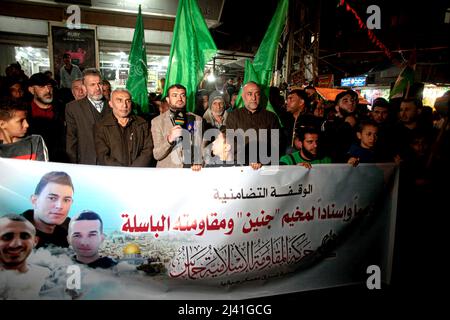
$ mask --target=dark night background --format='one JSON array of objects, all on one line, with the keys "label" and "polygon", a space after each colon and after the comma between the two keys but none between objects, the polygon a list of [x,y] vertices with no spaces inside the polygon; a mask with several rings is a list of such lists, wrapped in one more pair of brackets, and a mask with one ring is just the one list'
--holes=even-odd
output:
[{"label": "dark night background", "polygon": [[[364,23],[370,15],[366,13],[367,7],[374,4],[379,6],[381,11],[381,30],[373,30],[377,38],[391,51],[403,50],[402,53],[394,52],[394,56],[399,60],[408,59],[412,49],[417,48],[417,63],[433,65],[430,76],[436,80],[449,82],[449,57],[448,52],[450,24],[444,24],[446,9],[450,7],[450,1],[440,0],[424,1],[417,3],[404,0],[397,1],[349,0],[350,6],[354,8]],[[353,14],[337,4],[341,1],[335,0],[322,0],[320,13],[319,74],[334,73],[337,77],[350,76],[355,76],[366,72],[375,67],[382,68],[390,65],[392,61],[374,44],[370,40],[366,30],[360,29]],[[246,52],[255,54],[269,24],[277,5],[278,1],[264,1],[260,2],[237,0],[225,0],[221,18],[222,24],[210,31],[219,49]]]}]

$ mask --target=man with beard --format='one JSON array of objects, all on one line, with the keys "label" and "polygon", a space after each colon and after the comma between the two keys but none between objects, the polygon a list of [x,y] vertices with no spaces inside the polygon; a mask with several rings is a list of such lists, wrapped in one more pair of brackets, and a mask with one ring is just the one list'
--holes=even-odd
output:
[{"label": "man with beard", "polygon": [[433,141],[435,137],[435,133],[431,121],[426,121],[426,119],[421,119],[421,114],[423,109],[422,100],[415,98],[406,98],[401,101],[399,113],[398,114],[398,121],[394,128],[393,140],[395,141],[395,154],[400,157],[400,159],[408,158],[408,153],[410,141],[418,132],[425,136],[428,141]]},{"label": "man with beard", "polygon": [[151,130],[154,144],[153,155],[157,162],[157,167],[174,168],[190,167],[201,168],[202,158],[202,118],[195,114],[190,112],[186,112],[186,88],[179,84],[175,84],[168,87],[166,100],[169,105],[169,110],[159,115],[151,121]]},{"label": "man with beard", "polygon": [[74,188],[70,176],[64,172],[49,172],[42,177],[37,185],[34,193],[31,197],[32,209],[25,211],[22,215],[34,225],[36,229],[37,244],[36,248],[52,245],[60,247],[68,247],[69,245],[67,241],[68,227],[70,220],[68,216],[69,211],[73,202],[73,198]]},{"label": "man with beard", "polygon": [[320,121],[317,120],[319,119],[309,112],[310,107],[310,102],[308,97],[306,91],[299,89],[294,89],[288,93],[286,104],[286,110],[288,114],[286,115],[284,124],[285,135],[288,139],[287,138],[287,143],[286,154],[296,151],[294,144],[295,136],[295,132],[304,127],[313,127],[320,128]]},{"label": "man with beard", "polygon": [[352,143],[356,141],[356,130],[359,118],[357,114],[358,94],[352,90],[347,90],[339,93],[335,99],[335,109],[336,113],[335,116],[325,122],[325,139],[324,144],[326,148],[330,150],[331,156],[334,162],[342,163],[347,162],[347,153]]},{"label": "man with beard", "polygon": [[45,268],[27,263],[27,259],[31,253],[36,243],[35,228],[29,221],[22,216],[15,214],[0,215],[0,299],[35,299],[39,297],[40,290],[50,272]]},{"label": "man with beard", "polygon": [[67,128],[66,139],[66,150],[69,162],[73,163],[94,165],[98,164],[96,153],[94,138],[94,127],[107,113],[111,112],[103,96],[102,87],[102,81],[100,72],[95,69],[92,68],[83,70],[83,79],[82,77],[83,86],[87,95],[85,98],[68,103],[66,107],[66,124]]},{"label": "man with beard", "polygon": [[316,128],[310,127],[304,127],[296,132],[296,139],[298,143],[300,150],[290,154],[281,157],[280,162],[281,165],[299,165],[305,167],[309,169],[312,167],[311,164],[322,164],[331,163],[331,157],[321,155],[320,150],[320,142],[319,138],[320,134]]},{"label": "man with beard", "polygon": [[209,95],[208,104],[209,106],[205,113],[203,117],[207,124],[209,128],[216,128],[218,129],[225,124],[228,113],[225,113],[225,102],[222,93],[216,90]]},{"label": "man with beard", "polygon": [[[270,154],[268,158],[269,160],[262,163],[260,151],[262,152],[260,146],[266,145],[266,151],[270,153],[272,144],[279,149],[279,141],[271,141],[272,130],[279,131],[279,123],[275,114],[267,110],[260,104],[261,96],[261,90],[258,84],[252,81],[248,81],[242,88],[242,97],[244,104],[244,108],[237,109],[229,114],[226,124],[228,129],[234,129],[236,138],[244,141],[245,147],[245,159],[242,164],[242,158],[239,154],[240,143],[234,144],[237,146],[234,151],[234,159],[240,165],[249,163],[253,169],[259,169],[264,164],[269,164],[271,157],[275,154]],[[277,155],[276,160],[279,160]]]},{"label": "man with beard", "polygon": [[41,135],[47,145],[49,156],[49,160],[55,162],[65,162],[66,159],[65,154],[64,134],[65,130],[64,125],[64,111],[62,106],[55,101],[53,93],[53,80],[42,73],[37,73],[30,76],[28,90],[33,96],[32,100],[27,113],[27,121],[29,125],[28,134],[33,135]]}]

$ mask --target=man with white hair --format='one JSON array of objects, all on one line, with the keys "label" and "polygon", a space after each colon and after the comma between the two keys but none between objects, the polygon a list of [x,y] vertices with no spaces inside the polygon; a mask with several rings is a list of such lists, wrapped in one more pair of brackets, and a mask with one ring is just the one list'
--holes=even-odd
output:
[{"label": "man with white hair", "polygon": [[225,113],[225,103],[223,95],[220,91],[214,91],[209,95],[208,106],[209,106],[203,116],[209,127],[218,129],[225,124],[228,113]]},{"label": "man with white hair", "polygon": [[80,100],[86,97],[85,87],[84,89],[83,84],[82,78],[79,78],[72,81],[72,88],[71,86],[72,95],[74,96],[75,100]]}]

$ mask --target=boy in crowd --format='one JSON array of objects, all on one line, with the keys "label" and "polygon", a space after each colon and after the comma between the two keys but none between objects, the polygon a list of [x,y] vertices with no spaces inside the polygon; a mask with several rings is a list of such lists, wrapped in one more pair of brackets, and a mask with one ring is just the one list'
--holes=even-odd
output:
[{"label": "boy in crowd", "polygon": [[[203,160],[204,164],[203,165],[205,167],[216,167],[235,166],[239,165],[234,159],[233,154],[234,154],[232,145],[228,141],[234,141],[234,135],[227,137],[227,126],[221,126],[218,133],[217,137],[204,149]],[[194,165],[191,167],[193,171],[201,171],[202,165]],[[253,163],[249,165],[253,168],[251,169],[257,170],[262,167],[258,164]],[[237,148],[237,144],[235,144],[234,148]],[[248,146],[243,147],[247,148]]]},{"label": "boy in crowd", "polygon": [[216,139],[210,144],[205,148],[204,161],[205,167],[224,166],[227,162],[229,163],[233,160],[233,156],[231,153],[231,144],[227,143],[226,136],[226,127],[222,125],[219,129],[219,133]]},{"label": "boy in crowd", "polygon": [[12,100],[5,100],[0,103],[0,157],[44,161],[48,161],[48,155],[47,148],[43,139],[40,135],[33,135],[25,137],[29,126],[27,119],[27,114],[26,107]]},{"label": "boy in crowd", "polygon": [[350,157],[347,162],[353,166],[357,166],[359,162],[364,163],[373,163],[378,161],[375,151],[375,147],[377,140],[378,127],[375,122],[367,121],[359,123],[356,134],[360,144],[355,143],[351,145],[348,154]]}]

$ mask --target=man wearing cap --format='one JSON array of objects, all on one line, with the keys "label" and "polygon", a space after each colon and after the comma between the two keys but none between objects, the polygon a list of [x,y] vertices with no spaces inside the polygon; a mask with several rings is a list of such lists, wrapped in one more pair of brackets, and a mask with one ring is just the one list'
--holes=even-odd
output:
[{"label": "man wearing cap", "polygon": [[33,97],[27,115],[27,121],[29,124],[28,134],[42,135],[47,146],[49,154],[49,160],[55,162],[65,162],[65,144],[64,137],[65,133],[64,122],[64,111],[63,106],[54,99],[53,88],[54,90],[54,81],[42,73],[35,73],[30,78],[28,82],[28,90]]},{"label": "man wearing cap", "polygon": [[203,116],[204,119],[207,123],[209,128],[215,128],[219,129],[223,124],[224,126],[228,115],[228,113],[225,113],[225,104],[223,96],[221,92],[215,90],[209,95],[208,104],[208,108]]}]

